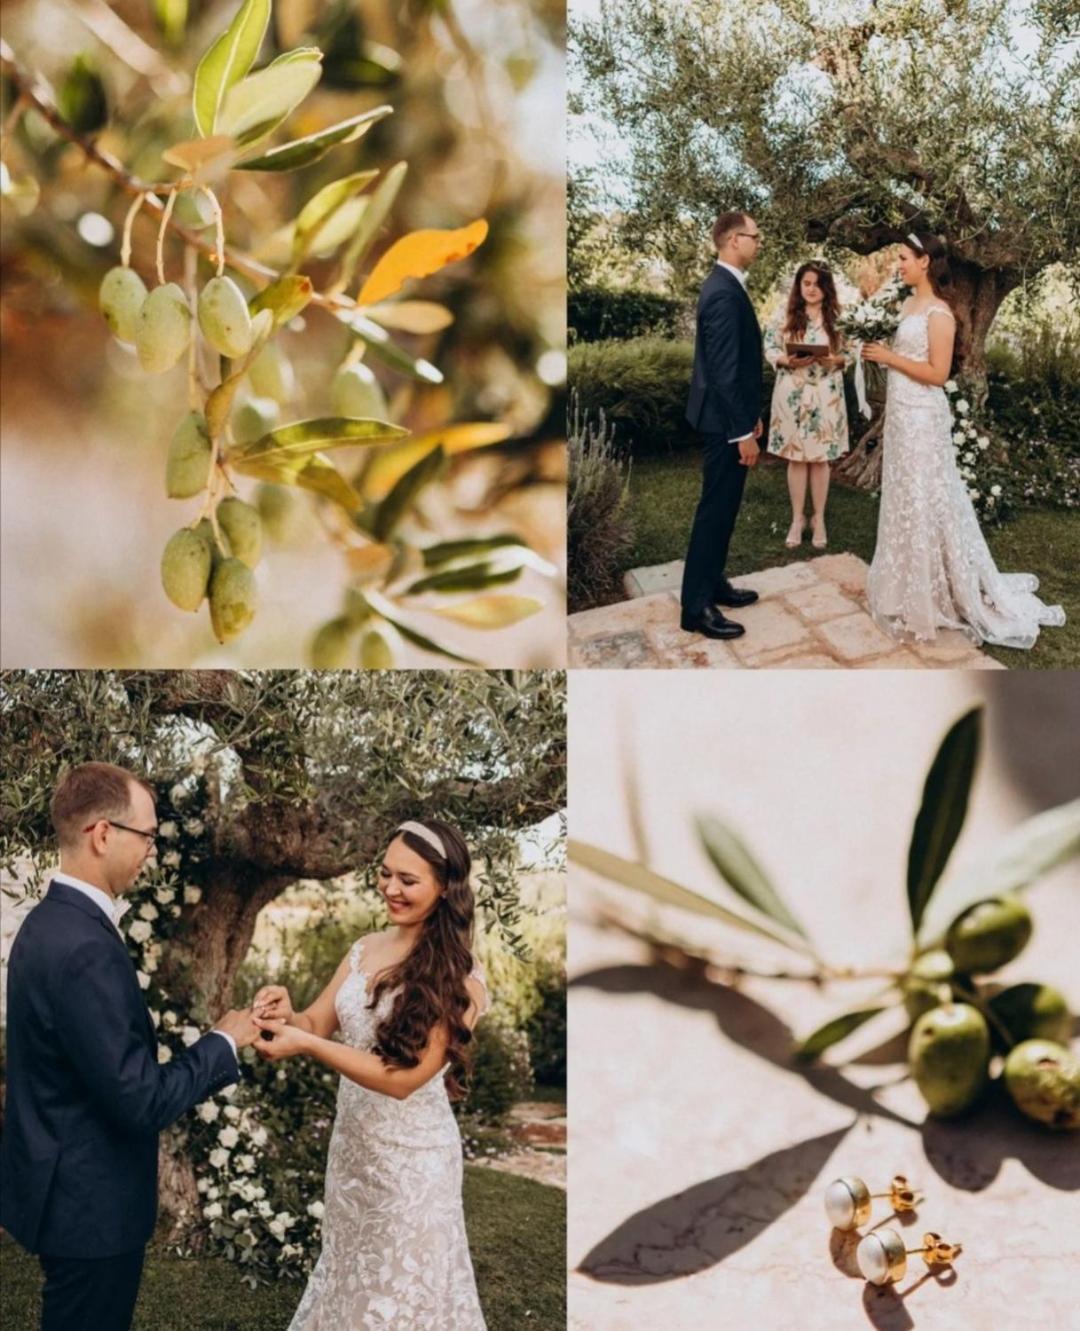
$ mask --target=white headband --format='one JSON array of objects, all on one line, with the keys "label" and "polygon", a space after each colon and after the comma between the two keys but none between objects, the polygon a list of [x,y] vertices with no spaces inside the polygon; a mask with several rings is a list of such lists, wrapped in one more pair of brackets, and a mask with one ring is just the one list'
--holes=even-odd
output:
[{"label": "white headband", "polygon": [[448,858],[443,842],[436,833],[417,821],[407,821],[397,826],[396,833],[408,831],[422,839],[440,854],[444,860]]},{"label": "white headband", "polygon": [[908,233],[907,237],[907,241],[914,246],[916,250],[922,253],[926,252],[925,248],[915,235],[914,233]]}]

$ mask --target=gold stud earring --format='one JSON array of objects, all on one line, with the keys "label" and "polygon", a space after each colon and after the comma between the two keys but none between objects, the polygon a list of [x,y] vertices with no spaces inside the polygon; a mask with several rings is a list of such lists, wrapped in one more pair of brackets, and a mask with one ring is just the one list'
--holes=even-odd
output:
[{"label": "gold stud earring", "polygon": [[961,1250],[961,1245],[947,1243],[936,1233],[928,1232],[924,1235],[922,1248],[905,1249],[903,1237],[895,1230],[888,1228],[863,1236],[856,1250],[856,1261],[863,1276],[872,1284],[881,1285],[902,1280],[906,1271],[908,1254],[922,1254],[926,1266],[951,1265]]},{"label": "gold stud earring", "polygon": [[835,1228],[846,1231],[853,1230],[865,1224],[869,1219],[871,1211],[871,1199],[877,1197],[888,1197],[895,1213],[915,1210],[916,1196],[903,1175],[896,1175],[892,1180],[888,1191],[872,1194],[864,1181],[859,1177],[847,1176],[836,1179],[826,1189],[825,1208],[828,1219]]}]

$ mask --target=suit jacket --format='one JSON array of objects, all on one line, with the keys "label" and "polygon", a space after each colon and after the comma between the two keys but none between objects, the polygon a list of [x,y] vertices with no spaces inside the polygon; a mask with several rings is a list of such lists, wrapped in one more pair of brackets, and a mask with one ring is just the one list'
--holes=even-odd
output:
[{"label": "suit jacket", "polygon": [[752,303],[741,282],[718,263],[702,286],[698,301],[693,371],[686,413],[689,423],[703,433],[721,435],[728,440],[751,434],[761,414],[762,372],[762,336]]},{"label": "suit jacket", "polygon": [[64,1258],[103,1258],[142,1248],[151,1235],[157,1218],[157,1135],[189,1109],[238,1078],[237,1062],[226,1039],[208,1033],[166,1065],[158,1065],[156,1036],[127,948],[112,924],[94,903],[69,885],[53,881],[44,899],[28,913],[11,947],[8,974],[7,1019],[7,1089],[3,1137],[0,1147],[0,1223],[29,1251]]}]

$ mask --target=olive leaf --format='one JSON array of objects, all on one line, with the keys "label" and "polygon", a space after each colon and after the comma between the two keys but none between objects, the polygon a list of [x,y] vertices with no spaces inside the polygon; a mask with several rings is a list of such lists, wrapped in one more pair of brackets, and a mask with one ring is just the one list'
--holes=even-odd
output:
[{"label": "olive leaf", "polygon": [[337,281],[342,290],[349,285],[357,268],[375,239],[381,226],[386,219],[402,186],[408,168],[406,162],[398,162],[386,172],[383,180],[373,192],[367,209],[343,258]]},{"label": "olive leaf", "polygon": [[888,1009],[884,1005],[855,1011],[835,1017],[818,1028],[795,1046],[794,1055],[799,1061],[812,1061],[821,1055],[826,1049],[839,1042],[875,1016]]},{"label": "olive leaf", "polygon": [[393,112],[390,105],[383,105],[296,140],[292,140],[271,149],[257,157],[248,159],[238,164],[239,170],[276,172],[295,170],[312,164],[325,155],[332,147],[359,139],[377,122]]},{"label": "olive leaf", "polygon": [[489,230],[487,220],[480,218],[464,227],[451,230],[437,229],[423,229],[409,233],[394,242],[381,257],[365,281],[357,297],[358,305],[375,304],[396,293],[407,281],[428,276],[448,265],[468,257],[486,238]]},{"label": "olive leaf", "polygon": [[806,944],[766,920],[746,915],[727,904],[711,891],[690,889],[658,874],[643,864],[628,860],[595,846],[571,838],[568,844],[569,858],[601,876],[642,893],[663,904],[676,906],[768,938],[794,951],[810,953]]},{"label": "olive leaf", "polygon": [[443,564],[466,557],[486,554],[494,550],[509,547],[523,546],[525,541],[516,533],[502,533],[491,537],[469,538],[442,542],[423,548],[421,554],[426,567],[437,567]]},{"label": "olive leaf", "polygon": [[253,442],[242,445],[230,451],[230,460],[253,462],[265,456],[279,457],[314,452],[326,446],[333,447],[379,443],[400,438],[408,434],[408,429],[383,421],[343,417],[328,417],[300,421],[276,428]]},{"label": "olive leaf", "polygon": [[179,45],[185,36],[188,14],[188,0],[153,0],[153,14],[158,27],[167,43],[174,46]]},{"label": "olive leaf", "polygon": [[[386,330],[372,320],[343,310],[337,316],[359,336],[374,355],[399,373],[406,375],[418,381],[434,385],[442,384],[444,376],[438,369],[425,359],[411,356],[393,342]],[[367,211],[373,206],[369,200]]]},{"label": "olive leaf", "polygon": [[258,55],[271,16],[271,0],[245,0],[227,28],[208,49],[200,61],[194,76],[192,108],[197,131],[205,137],[215,132],[222,102],[229,89],[244,78]]},{"label": "olive leaf", "polygon": [[709,815],[698,815],[696,822],[698,834],[704,849],[714,867],[734,891],[750,904],[801,937],[807,938],[806,930],[784,903],[764,871],[754,858],[745,844],[731,828],[717,817]]},{"label": "olive leaf", "polygon": [[442,429],[424,432],[368,460],[360,486],[367,497],[376,498],[385,492],[418,460],[437,446],[441,446],[445,454],[450,456],[503,442],[513,433],[510,426],[501,422],[468,422],[445,425]]},{"label": "olive leaf", "polygon": [[283,326],[303,310],[310,301],[313,294],[313,285],[310,277],[302,275],[287,275],[272,282],[249,301],[249,308],[252,314],[267,308],[273,313],[275,327]]},{"label": "olive leaf", "polygon": [[536,613],[543,608],[543,602],[533,597],[514,595],[493,594],[480,596],[448,606],[434,609],[433,613],[476,629],[493,630],[511,626]]},{"label": "olive leaf", "polygon": [[373,610],[390,624],[408,641],[424,650],[467,665],[476,666],[480,664],[475,659],[467,657],[436,641],[414,628],[401,618],[393,602],[373,589],[366,589],[364,595]]},{"label": "olive leaf", "polygon": [[981,899],[1022,891],[1058,865],[1080,855],[1080,799],[1034,815],[1014,828],[983,858],[961,873],[942,895],[941,910],[934,913],[936,919],[924,921],[924,933],[932,932],[925,925],[936,924],[946,910],[951,918]]},{"label": "olive leaf", "polygon": [[281,451],[277,453],[265,453],[250,459],[239,457],[230,460],[236,471],[275,484],[301,487],[337,503],[350,514],[354,514],[362,502],[358,494],[322,453],[289,453]]},{"label": "olive leaf", "polygon": [[348,202],[379,174],[375,169],[351,174],[334,181],[320,189],[303,207],[297,217],[292,242],[294,264],[299,263],[311,249],[315,247],[328,223],[343,207]]},{"label": "olive leaf", "polygon": [[370,307],[368,311],[369,316],[385,327],[417,335],[428,335],[444,330],[454,322],[454,314],[440,303],[422,300],[402,300],[400,301],[383,303]]},{"label": "olive leaf", "polygon": [[279,56],[269,65],[235,84],[226,94],[218,115],[217,128],[223,133],[229,134],[242,146],[248,146],[270,134],[303,101],[316,85],[321,74],[322,53],[318,48],[310,47],[287,52]]},{"label": "olive leaf", "polygon": [[924,786],[921,805],[914,824],[907,866],[907,895],[914,935],[918,933],[926,907],[945,867],[964,823],[980,744],[981,707],[975,707],[959,718],[946,734],[930,767]]},{"label": "olive leaf", "polygon": [[389,493],[377,507],[372,524],[372,533],[378,541],[385,541],[390,537],[422,489],[434,479],[441,471],[445,456],[441,448],[437,448],[422,458],[400,478]]},{"label": "olive leaf", "polygon": [[447,569],[422,578],[411,584],[406,590],[405,595],[417,595],[430,591],[439,591],[445,593],[476,591],[495,585],[514,581],[520,577],[523,565],[519,564],[508,567],[489,561],[484,561],[457,568]]}]

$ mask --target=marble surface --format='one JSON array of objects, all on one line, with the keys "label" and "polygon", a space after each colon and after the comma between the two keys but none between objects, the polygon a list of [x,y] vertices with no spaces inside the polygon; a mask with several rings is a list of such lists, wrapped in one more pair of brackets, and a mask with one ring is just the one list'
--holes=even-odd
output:
[{"label": "marble surface", "polygon": [[[809,1072],[791,1064],[791,1042],[837,1012],[860,1006],[880,981],[816,986],[731,976],[646,940],[657,931],[717,958],[770,970],[796,964],[766,941],[647,903],[576,868],[571,873],[570,974],[569,1326],[576,1331],[689,1331],[715,1325],[757,1331],[911,1331],[1065,1331],[1074,1325],[1080,1252],[1080,1137],[1047,1134],[997,1098],[962,1122],[927,1121],[920,1096],[904,1075],[902,1023],[878,1018]],[[947,724],[977,697],[988,701],[987,742],[966,828],[941,888],[1012,824],[1039,808],[1075,797],[1077,725],[1066,677],[979,673],[836,675],[685,675],[673,691],[669,675],[571,675],[570,835],[627,856],[635,843],[624,791],[631,764],[640,790],[641,824],[654,867],[691,886],[713,878],[690,824],[700,809],[722,814],[745,836],[831,963],[863,966],[896,964],[907,945],[903,877],[907,841],[927,765]],[[869,1225],[892,1224],[914,1248],[928,1229],[964,1246],[954,1268],[929,1269],[914,1255],[899,1286],[869,1286],[854,1263],[860,1235],[831,1230],[824,1214],[824,1190],[839,1175],[861,1175],[876,1192],[902,1172],[924,1196],[915,1212],[897,1218],[878,1200]],[[1080,1008],[1072,945],[1080,930],[1080,877],[1074,864],[1048,874],[1028,896],[1037,921],[1033,941],[1001,978],[1053,982]]]}]

